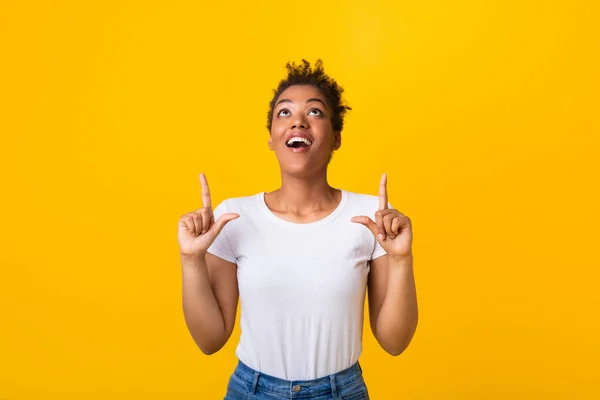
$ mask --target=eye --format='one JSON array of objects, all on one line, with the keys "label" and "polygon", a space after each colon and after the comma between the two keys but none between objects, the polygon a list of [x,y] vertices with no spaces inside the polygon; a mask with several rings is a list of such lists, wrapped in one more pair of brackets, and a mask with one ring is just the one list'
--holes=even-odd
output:
[{"label": "eye", "polygon": [[315,115],[321,116],[323,115],[322,111],[316,108],[312,108],[314,109],[309,110],[308,114],[310,115],[310,113],[315,112],[318,114],[312,114]]},{"label": "eye", "polygon": [[[282,108],[277,114],[277,116],[284,116],[289,115],[290,112],[289,109],[285,108]],[[281,113],[285,113],[284,112],[289,114],[282,115],[284,114]]]}]

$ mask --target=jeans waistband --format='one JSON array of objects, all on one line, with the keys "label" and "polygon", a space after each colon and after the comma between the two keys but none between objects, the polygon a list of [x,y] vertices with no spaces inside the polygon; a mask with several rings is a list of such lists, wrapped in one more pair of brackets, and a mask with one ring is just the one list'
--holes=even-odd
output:
[{"label": "jeans waistband", "polygon": [[248,366],[241,361],[239,361],[234,373],[237,377],[251,385],[250,393],[263,392],[286,396],[290,398],[295,398],[312,397],[318,395],[323,395],[332,393],[335,399],[337,396],[337,392],[346,386],[351,384],[362,376],[362,369],[358,361],[354,363],[351,367],[333,374],[312,380],[286,380],[268,375],[253,369]]}]

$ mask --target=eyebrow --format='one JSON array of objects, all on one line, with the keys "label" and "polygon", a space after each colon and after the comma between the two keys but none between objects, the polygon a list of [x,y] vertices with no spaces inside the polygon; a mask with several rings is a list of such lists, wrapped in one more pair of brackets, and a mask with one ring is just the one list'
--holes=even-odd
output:
[{"label": "eyebrow", "polygon": [[[327,106],[324,101],[318,98],[311,98],[307,100],[306,103],[313,102],[320,102],[326,109],[327,107]],[[293,103],[293,101],[289,99],[280,99],[275,105],[275,107],[279,104],[284,102],[289,103]]]}]

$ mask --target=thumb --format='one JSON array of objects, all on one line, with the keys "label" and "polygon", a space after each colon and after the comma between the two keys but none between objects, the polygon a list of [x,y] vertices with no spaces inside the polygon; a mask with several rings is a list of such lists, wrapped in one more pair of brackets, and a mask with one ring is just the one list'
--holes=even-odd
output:
[{"label": "thumb", "polygon": [[216,238],[218,234],[219,234],[226,224],[232,220],[236,219],[240,217],[240,215],[236,213],[226,213],[222,215],[221,215],[219,219],[210,227],[210,231],[214,236]]},{"label": "thumb", "polygon": [[377,236],[377,226],[373,220],[367,216],[356,216],[351,219],[352,222],[359,223],[365,226],[372,232],[374,236]]}]

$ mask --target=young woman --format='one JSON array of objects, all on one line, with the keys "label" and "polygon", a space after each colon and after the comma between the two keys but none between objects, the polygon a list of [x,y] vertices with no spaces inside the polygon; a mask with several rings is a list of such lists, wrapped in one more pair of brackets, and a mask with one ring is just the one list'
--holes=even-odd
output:
[{"label": "young woman", "polygon": [[215,353],[224,346],[233,331],[239,295],[241,303],[241,336],[235,352],[239,363],[230,378],[225,399],[368,399],[369,395],[358,360],[361,353],[365,294],[368,287],[371,330],[383,349],[392,355],[398,355],[407,348],[416,330],[418,314],[413,268],[411,220],[387,203],[386,174],[381,179],[378,196],[355,193],[331,187],[327,180],[327,168],[333,152],[340,148],[344,114],[348,108],[341,100],[342,88],[324,73],[321,59],[313,67],[304,59],[301,65],[287,63],[288,76],[275,89],[268,113],[269,147],[276,155],[280,165],[281,187],[272,192],[228,199],[219,204],[213,212],[207,178],[200,174],[203,207],[180,218],[178,232],[183,273],[183,307],[186,324],[195,342],[205,354]]}]

